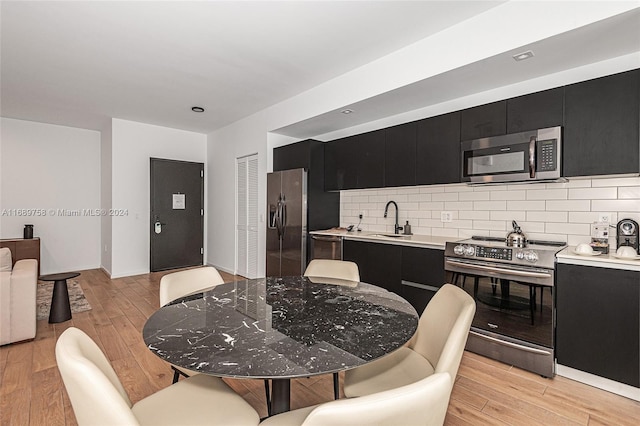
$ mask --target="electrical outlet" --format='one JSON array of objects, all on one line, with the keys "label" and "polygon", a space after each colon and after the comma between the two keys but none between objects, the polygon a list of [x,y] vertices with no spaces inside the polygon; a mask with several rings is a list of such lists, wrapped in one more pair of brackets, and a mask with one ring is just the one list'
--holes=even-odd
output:
[{"label": "electrical outlet", "polygon": [[364,212],[361,211],[358,216],[359,219],[362,220],[364,216]]},{"label": "electrical outlet", "polygon": [[441,214],[441,222],[452,222],[452,213],[448,211],[442,211]]},{"label": "electrical outlet", "polygon": [[600,214],[598,218],[598,222],[605,223],[609,223],[610,221],[610,215],[608,214]]}]

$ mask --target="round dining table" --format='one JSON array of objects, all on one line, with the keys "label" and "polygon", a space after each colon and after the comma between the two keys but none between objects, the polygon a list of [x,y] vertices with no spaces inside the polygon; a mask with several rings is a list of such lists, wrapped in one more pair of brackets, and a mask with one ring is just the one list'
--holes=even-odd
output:
[{"label": "round dining table", "polygon": [[172,364],[194,371],[219,377],[265,379],[272,379],[272,415],[290,410],[290,379],[332,373],[357,367],[389,354],[404,345],[416,332],[419,316],[411,304],[396,294],[366,283],[294,276],[259,278],[226,283],[198,293],[179,298],[163,306],[148,319],[143,330],[143,338],[148,348],[160,358]]}]

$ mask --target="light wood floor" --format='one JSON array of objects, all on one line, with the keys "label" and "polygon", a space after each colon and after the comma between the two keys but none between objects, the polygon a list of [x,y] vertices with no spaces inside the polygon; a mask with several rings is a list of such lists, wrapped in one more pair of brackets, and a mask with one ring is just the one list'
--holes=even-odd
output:
[{"label": "light wood floor", "polygon": [[[169,367],[146,348],[141,337],[141,330],[147,318],[159,307],[158,296],[160,273],[156,273],[111,280],[100,270],[90,270],[77,277],[93,310],[73,315],[73,320],[51,326],[46,320],[38,321],[37,338],[33,341],[0,347],[0,425],[74,425],[75,418],[55,363],[54,348],[56,339],[66,327],[75,326],[87,332],[106,353],[133,402],[169,385],[172,377]],[[530,425],[534,424],[549,425],[579,424],[584,425],[639,425],[640,403],[560,377],[547,379],[471,353],[465,353],[453,391],[445,425]],[[292,409],[332,400],[332,375],[296,380],[292,384]],[[230,385],[265,417],[266,411],[263,382],[259,380],[226,380]],[[233,276],[222,274],[227,281],[234,280]]]}]

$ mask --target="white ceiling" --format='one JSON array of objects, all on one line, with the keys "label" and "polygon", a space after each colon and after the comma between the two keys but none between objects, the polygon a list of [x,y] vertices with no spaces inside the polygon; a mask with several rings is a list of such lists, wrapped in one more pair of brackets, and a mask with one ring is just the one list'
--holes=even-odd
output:
[{"label": "white ceiling", "polygon": [[[506,3],[499,1],[118,1],[101,2],[85,1],[48,2],[36,1],[0,1],[0,116],[98,130],[112,117],[204,133],[208,133],[285,100]],[[515,83],[634,53],[640,55],[640,1],[633,10],[465,65],[417,82],[272,131],[297,138],[313,137]],[[537,59],[516,64],[509,55],[531,48]],[[357,114],[344,115],[335,112],[345,108],[355,109]],[[192,105],[206,108],[202,115],[191,112]],[[522,28],[545,23],[527,21],[523,16]]]},{"label": "white ceiling", "polygon": [[[501,1],[390,1],[212,2],[83,2],[77,1],[61,2],[2,1],[0,7],[1,65],[0,114],[6,117],[99,130],[112,117],[204,133],[208,133],[311,88],[496,6]],[[190,111],[195,104],[207,110],[200,115]]]}]

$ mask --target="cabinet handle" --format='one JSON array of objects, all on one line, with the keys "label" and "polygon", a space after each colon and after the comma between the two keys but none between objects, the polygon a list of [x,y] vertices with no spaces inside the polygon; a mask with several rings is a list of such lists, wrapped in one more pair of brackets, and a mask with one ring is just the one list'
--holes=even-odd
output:
[{"label": "cabinet handle", "polygon": [[540,355],[551,355],[551,352],[538,349],[502,340],[485,335],[474,331],[470,331],[469,333],[477,337],[505,346],[521,350]]},{"label": "cabinet handle", "polygon": [[441,288],[439,287],[438,287],[422,284],[404,280],[402,280],[401,283],[403,285],[410,286],[412,287],[431,291],[436,292]]},{"label": "cabinet handle", "polygon": [[336,236],[324,236],[312,235],[311,238],[315,240],[321,241],[332,242],[338,242],[342,240],[342,237]]},{"label": "cabinet handle", "polygon": [[445,264],[449,264],[471,269],[483,271],[488,272],[493,272],[511,274],[515,276],[525,277],[542,278],[551,278],[551,274],[542,272],[537,272],[523,271],[515,269],[509,269],[496,267],[485,265],[477,265],[465,262],[460,262],[453,260],[447,259]]}]

